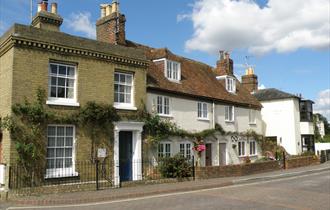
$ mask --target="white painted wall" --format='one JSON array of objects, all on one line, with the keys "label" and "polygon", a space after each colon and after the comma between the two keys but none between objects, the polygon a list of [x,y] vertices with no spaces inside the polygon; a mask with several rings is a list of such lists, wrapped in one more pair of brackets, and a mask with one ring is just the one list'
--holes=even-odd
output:
[{"label": "white painted wall", "polygon": [[[202,120],[198,119],[197,114],[197,104],[198,100],[182,98],[178,97],[170,97],[170,115],[169,119],[177,124],[181,128],[190,131],[196,132],[204,130],[213,128],[212,103],[208,103],[208,120]],[[240,107],[235,107],[235,122],[225,122],[225,105],[215,104],[215,122],[222,126],[225,131],[240,132],[244,132],[250,129],[254,130],[258,133],[262,134],[262,129],[261,112],[256,110],[256,124],[249,124],[249,109]],[[151,93],[147,93],[147,102],[146,106],[149,113],[155,113],[156,109],[156,101],[158,94]]]},{"label": "white painted wall", "polygon": [[315,143],[315,152],[316,156],[318,153],[319,155],[321,151],[326,150],[330,150],[330,143]]},{"label": "white painted wall", "polygon": [[301,135],[314,135],[314,129],[313,122],[300,122],[300,127]]},{"label": "white painted wall", "polygon": [[234,110],[235,114],[234,115],[234,122],[226,122],[225,119],[225,105],[221,105],[217,104],[215,107],[215,121],[222,126],[225,131],[238,132],[244,132],[251,129],[260,134],[262,134],[262,126],[261,113],[260,111],[256,111],[256,124],[250,124],[249,121],[249,109],[240,107],[235,107]]},{"label": "white painted wall", "polygon": [[[212,104],[208,102],[208,116],[209,120],[198,120],[197,115],[197,100],[189,100],[177,97],[170,97],[170,117],[166,117],[174,122],[181,128],[190,131],[200,131],[212,128],[212,114],[211,112]],[[146,104],[148,112],[152,113],[156,113],[156,107],[157,97],[160,94],[147,93],[147,104]]]},{"label": "white painted wall", "polygon": [[298,99],[292,98],[288,99],[275,100],[262,102],[263,107],[261,111],[262,118],[264,125],[264,132],[265,136],[277,136],[277,142],[285,148],[289,154],[294,155],[301,153],[301,144],[300,121],[299,103]]}]

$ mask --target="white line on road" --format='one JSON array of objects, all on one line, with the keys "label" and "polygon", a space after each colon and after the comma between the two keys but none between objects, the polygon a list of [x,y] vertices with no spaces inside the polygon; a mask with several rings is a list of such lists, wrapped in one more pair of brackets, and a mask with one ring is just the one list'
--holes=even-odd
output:
[{"label": "white line on road", "polygon": [[169,196],[182,195],[196,193],[209,191],[222,189],[235,188],[245,186],[257,185],[265,183],[276,182],[284,180],[289,180],[299,178],[301,178],[314,175],[319,175],[325,173],[329,173],[329,171],[325,171],[317,173],[316,173],[297,176],[291,177],[285,177],[281,179],[270,180],[251,183],[239,184],[228,186],[205,189],[180,192],[163,194],[150,196],[141,197],[128,199],[123,199],[112,201],[97,202],[93,203],[77,204],[64,205],[52,206],[40,206],[18,207],[11,207],[7,208],[7,210],[32,209],[38,209],[59,208],[80,207],[93,206],[117,203],[136,201],[141,200],[145,200],[154,198],[169,197]]}]

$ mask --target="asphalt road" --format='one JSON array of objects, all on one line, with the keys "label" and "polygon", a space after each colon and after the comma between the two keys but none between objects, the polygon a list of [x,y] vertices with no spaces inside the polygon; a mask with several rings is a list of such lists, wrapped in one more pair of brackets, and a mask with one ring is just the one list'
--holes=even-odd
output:
[{"label": "asphalt road", "polygon": [[91,209],[104,210],[123,210],[127,209],[138,210],[154,209],[159,210],[196,210],[219,209],[252,209],[273,210],[296,209],[304,210],[311,209],[330,210],[330,174],[328,170],[320,173],[262,182],[224,187],[215,189],[201,190],[197,191],[153,196],[141,198],[124,200],[93,204],[87,204],[72,206],[46,207],[32,208],[24,208],[26,209],[39,209],[56,210],[60,209],[69,210],[87,210]]}]

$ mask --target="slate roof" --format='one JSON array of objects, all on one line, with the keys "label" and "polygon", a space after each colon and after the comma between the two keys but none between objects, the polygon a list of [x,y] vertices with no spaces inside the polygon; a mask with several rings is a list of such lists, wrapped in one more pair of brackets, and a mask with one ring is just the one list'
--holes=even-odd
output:
[{"label": "slate roof", "polygon": [[152,61],[157,59],[164,58],[171,60],[176,61],[181,63],[181,81],[178,83],[169,81],[164,74],[164,70],[152,62],[151,62],[147,71],[148,90],[153,90],[164,91],[172,93],[207,99],[225,103],[233,104],[246,107],[253,107],[261,110],[262,106],[259,101],[244,88],[243,88],[241,84],[237,79],[236,88],[236,92],[235,94],[227,92],[224,82],[218,81],[216,78],[213,67],[206,64],[176,55],[171,52],[166,48],[157,49],[142,45],[132,42],[128,42],[128,46],[140,48],[145,50],[147,58]]},{"label": "slate roof", "polygon": [[116,45],[111,44],[81,37],[70,35],[66,33],[53,31],[43,30],[36,28],[32,26],[28,26],[20,24],[14,24],[0,39],[0,45],[11,35],[17,37],[24,38],[30,40],[35,40],[47,43],[56,44],[68,47],[77,48],[81,49],[94,51],[102,53],[106,53],[118,56],[126,57],[145,61],[146,57],[144,51],[140,49],[129,48],[124,46]]},{"label": "slate roof", "polygon": [[270,88],[266,89],[259,90],[253,95],[260,101],[266,101],[271,100],[284,99],[295,98],[299,99],[299,97],[289,93],[284,92],[274,88]]}]

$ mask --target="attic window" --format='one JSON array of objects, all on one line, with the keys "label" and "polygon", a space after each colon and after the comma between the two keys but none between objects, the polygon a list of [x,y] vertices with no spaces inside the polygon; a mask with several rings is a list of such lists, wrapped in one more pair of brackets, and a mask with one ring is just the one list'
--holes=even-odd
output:
[{"label": "attic window", "polygon": [[226,89],[228,92],[235,93],[236,91],[236,79],[231,77],[227,77],[226,80]]},{"label": "attic window", "polygon": [[181,79],[181,64],[178,62],[166,59],[167,58],[163,58],[161,59],[153,60],[153,62],[157,65],[161,66],[161,68],[164,68],[164,76],[169,80],[173,82],[179,82]]}]

